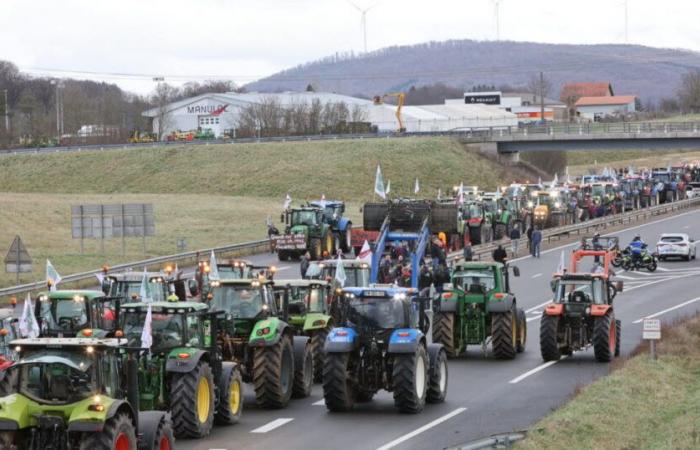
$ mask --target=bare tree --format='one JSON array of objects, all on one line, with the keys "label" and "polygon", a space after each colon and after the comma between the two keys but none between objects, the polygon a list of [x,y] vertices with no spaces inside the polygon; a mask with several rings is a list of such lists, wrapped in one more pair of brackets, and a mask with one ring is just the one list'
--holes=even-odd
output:
[{"label": "bare tree", "polygon": [[695,113],[700,112],[700,71],[696,70],[685,73],[682,77],[680,85],[677,92],[681,112],[686,113]]},{"label": "bare tree", "polygon": [[176,93],[176,89],[168,84],[163,82],[157,84],[157,86],[151,98],[151,102],[157,110],[157,116],[153,119],[157,122],[154,127],[154,131],[156,132],[159,139],[163,139],[165,131],[172,126],[172,117],[171,112],[168,108]]}]

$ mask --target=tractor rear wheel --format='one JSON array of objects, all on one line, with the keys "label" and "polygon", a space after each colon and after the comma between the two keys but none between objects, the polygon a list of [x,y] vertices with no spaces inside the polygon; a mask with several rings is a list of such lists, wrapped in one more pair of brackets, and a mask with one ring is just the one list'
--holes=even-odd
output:
[{"label": "tractor rear wheel", "polygon": [[424,407],[427,395],[428,375],[428,360],[425,348],[419,344],[415,352],[411,354],[398,354],[394,356],[394,360],[392,377],[393,383],[393,394],[395,406],[403,413],[417,413],[422,411]]},{"label": "tractor rear wheel", "polygon": [[433,334],[433,342],[442,344],[449,358],[453,358],[457,356],[457,351],[455,343],[455,338],[454,327],[455,317],[454,313],[436,313],[434,317]]},{"label": "tractor rear wheel", "polygon": [[135,428],[132,419],[126,413],[120,413],[106,421],[101,432],[89,433],[84,434],[85,438],[80,443],[79,450],[120,450],[124,449],[133,450],[137,450],[137,441]]},{"label": "tractor rear wheel", "polygon": [[175,442],[174,436],[174,432],[170,421],[163,420],[160,424],[155,436],[156,436],[155,442],[156,448],[155,446],[154,450],[170,450],[175,448],[174,442]]},{"label": "tractor rear wheel", "polygon": [[214,397],[214,382],[210,365],[201,360],[194,369],[187,373],[174,374],[171,384],[171,402],[170,406],[176,437],[200,438],[209,434],[213,425],[215,404]]},{"label": "tractor rear wheel", "polygon": [[592,342],[593,340],[594,353],[596,360],[600,362],[610,362],[614,355],[616,348],[616,337],[617,333],[616,329],[616,325],[613,314],[610,311],[602,316],[595,318],[594,322]]},{"label": "tractor rear wheel", "polygon": [[312,335],[310,342],[313,358],[314,381],[319,383],[323,381],[323,376],[324,360],[325,354],[324,349],[326,338],[329,332],[328,328],[319,330]]},{"label": "tractor rear wheel", "polygon": [[[242,382],[241,372],[236,364],[230,371],[225,379],[220,381],[219,400],[215,417],[216,423],[228,425],[237,423],[240,419],[243,405]],[[223,364],[233,364],[224,362]]]},{"label": "tractor rear wheel", "polygon": [[327,252],[330,257],[333,257],[335,253],[335,241],[333,233],[329,231],[327,231],[323,237],[323,250]]},{"label": "tractor rear wheel", "polygon": [[258,406],[271,409],[280,409],[287,405],[291,397],[294,380],[294,360],[291,339],[285,335],[274,345],[254,349],[253,373],[252,377]]},{"label": "tractor rear wheel", "polygon": [[431,361],[431,369],[429,372],[429,379],[427,395],[427,403],[440,403],[444,402],[446,396],[448,381],[447,355],[443,348],[442,350],[438,352],[435,361]]},{"label": "tractor rear wheel", "polygon": [[559,317],[557,316],[551,316],[543,314],[541,319],[540,328],[540,348],[543,361],[555,361],[561,359],[562,353],[559,347],[558,337]]},{"label": "tractor rear wheel", "polygon": [[354,405],[355,399],[353,383],[349,376],[350,353],[330,353],[325,356],[323,375],[323,384],[324,400],[328,410],[334,412],[343,412],[350,411]]},{"label": "tractor rear wheel", "polygon": [[516,352],[521,353],[526,349],[527,333],[527,324],[526,315],[524,310],[518,307],[517,312],[517,333]]},{"label": "tractor rear wheel", "polygon": [[313,354],[311,349],[311,345],[307,342],[302,349],[298,350],[295,344],[294,382],[293,380],[292,398],[303,398],[308,397],[311,393],[313,382],[314,371],[313,364]]},{"label": "tractor rear wheel", "polygon": [[312,260],[317,260],[317,261],[322,259],[322,245],[320,240],[316,238],[312,238],[310,241],[310,247],[309,249]]},{"label": "tractor rear wheel", "polygon": [[341,233],[341,248],[345,254],[346,253],[350,252],[352,248],[352,224],[350,221],[347,225],[345,232]]},{"label": "tractor rear wheel", "polygon": [[614,356],[619,358],[620,354],[621,331],[622,325],[621,320],[615,320],[616,330],[616,341],[615,352]]},{"label": "tractor rear wheel", "polygon": [[517,314],[513,311],[509,311],[505,313],[491,313],[491,327],[492,347],[494,356],[499,359],[513,359],[517,351]]}]

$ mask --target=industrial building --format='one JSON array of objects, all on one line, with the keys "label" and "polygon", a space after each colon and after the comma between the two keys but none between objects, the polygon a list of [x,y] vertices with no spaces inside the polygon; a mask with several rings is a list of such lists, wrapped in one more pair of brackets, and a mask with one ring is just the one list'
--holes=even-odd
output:
[{"label": "industrial building", "polygon": [[627,96],[614,96],[592,97],[581,97],[576,101],[575,106],[577,112],[577,116],[582,119],[592,121],[599,121],[606,117],[622,116],[636,112],[636,96],[629,95]]},{"label": "industrial building", "polygon": [[[468,92],[464,93],[464,97],[459,99],[448,99],[444,102],[449,105],[453,105],[462,104],[472,106],[479,106],[477,105],[496,107],[507,112],[515,115],[518,123],[526,123],[546,121],[555,121],[566,120],[566,105],[562,102],[545,97],[544,99],[537,95],[526,92],[516,92],[504,93],[500,91],[491,91],[487,92]],[[544,101],[544,118],[542,115],[542,104]]]},{"label": "industrial building", "polygon": [[[211,129],[216,137],[222,136],[225,130],[234,130],[239,127],[239,117],[244,108],[270,100],[284,107],[310,103],[317,100],[322,104],[337,103],[343,102],[351,111],[357,107],[362,112],[363,122],[368,122],[380,132],[388,132],[397,131],[398,125],[396,114],[397,106],[385,103],[332,93],[316,92],[301,92],[255,93],[216,93],[204,94],[143,112],[144,116],[152,119],[153,132],[165,136],[174,131],[184,131],[202,129]],[[495,106],[479,104],[463,104],[428,105],[422,106],[404,106],[401,111],[403,125],[407,132],[431,132],[457,130],[517,127],[517,116]]]}]

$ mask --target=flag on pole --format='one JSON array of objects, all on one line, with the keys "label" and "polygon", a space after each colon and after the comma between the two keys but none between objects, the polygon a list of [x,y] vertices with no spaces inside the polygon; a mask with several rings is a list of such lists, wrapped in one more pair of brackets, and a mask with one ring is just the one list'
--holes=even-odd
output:
[{"label": "flag on pole", "polygon": [[560,259],[559,264],[558,264],[556,273],[562,273],[564,272],[566,268],[565,263],[565,253],[566,252],[562,251],[560,257]]},{"label": "flag on pole", "polygon": [[441,190],[439,187],[437,195],[437,200],[441,200]]},{"label": "flag on pole", "polygon": [[363,245],[357,257],[358,260],[371,264],[372,254],[372,252],[369,244],[367,240],[365,240]]},{"label": "flag on pole", "polygon": [[419,181],[417,177],[415,180],[414,188],[414,192],[415,194],[419,193],[420,189]]},{"label": "flag on pole", "polygon": [[102,285],[105,277],[104,273],[100,272],[99,272],[95,274],[96,278],[97,278],[100,285],[101,287]]},{"label": "flag on pole", "polygon": [[47,258],[46,263],[46,281],[50,286],[50,291],[55,291],[58,284],[62,279],[54,267]]},{"label": "flag on pole", "polygon": [[144,271],[139,292],[140,302],[152,302],[153,299],[150,280],[148,278],[148,274],[145,266]]},{"label": "flag on pole", "polygon": [[385,194],[387,195],[389,194],[391,189],[390,184],[390,180],[388,180],[386,185]]},{"label": "flag on pole", "polygon": [[377,167],[376,173],[375,180],[374,192],[383,199],[386,199],[386,191],[385,191],[383,179],[380,166],[379,164]]},{"label": "flag on pole", "polygon": [[457,204],[460,205],[464,204],[464,190],[463,183],[461,183],[458,190],[457,199]]},{"label": "flag on pole", "polygon": [[216,257],[214,252],[212,249],[210,260],[210,266],[209,279],[213,281],[217,281],[220,280],[220,276],[218,271],[218,267]]},{"label": "flag on pole", "polygon": [[542,181],[541,177],[538,177],[538,185],[541,186],[542,186]]},{"label": "flag on pole", "polygon": [[558,178],[558,174],[555,173],[554,178],[552,182],[552,187],[558,186],[557,185],[559,181]]},{"label": "flag on pole", "polygon": [[19,330],[22,337],[29,338],[35,338],[39,336],[40,331],[37,320],[34,315],[34,311],[29,292],[27,293],[21,318],[19,321]]},{"label": "flag on pole", "polygon": [[345,282],[347,278],[345,273],[343,264],[342,263],[342,259],[339,255],[337,262],[337,264],[335,276],[335,280],[338,281],[339,285],[342,287],[344,287]]},{"label": "flag on pole", "polygon": [[290,208],[292,200],[288,192],[287,194],[283,205],[283,209],[286,210]]},{"label": "flag on pole", "polygon": [[152,308],[149,303],[148,307],[141,336],[141,347],[144,348],[150,349],[153,343],[152,336]]}]

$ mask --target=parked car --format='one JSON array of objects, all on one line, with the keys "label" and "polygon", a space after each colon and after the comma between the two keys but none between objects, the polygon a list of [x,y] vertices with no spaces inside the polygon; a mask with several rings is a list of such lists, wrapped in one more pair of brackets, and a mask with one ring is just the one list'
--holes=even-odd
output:
[{"label": "parked car", "polygon": [[687,198],[691,198],[700,197],[700,182],[692,182],[687,184],[686,190],[686,194]]},{"label": "parked car", "polygon": [[677,257],[683,258],[687,261],[696,258],[696,244],[694,239],[690,238],[687,234],[681,233],[663,233],[656,245],[657,252],[660,260],[664,260],[668,258]]}]

